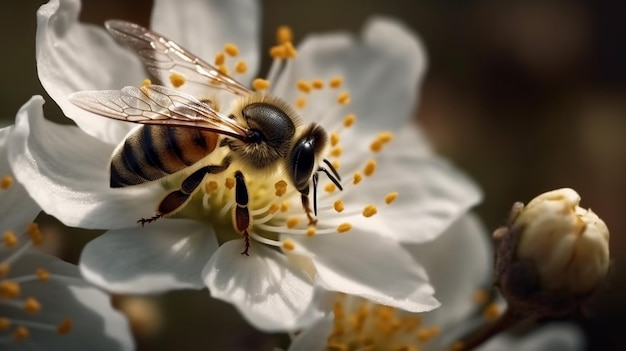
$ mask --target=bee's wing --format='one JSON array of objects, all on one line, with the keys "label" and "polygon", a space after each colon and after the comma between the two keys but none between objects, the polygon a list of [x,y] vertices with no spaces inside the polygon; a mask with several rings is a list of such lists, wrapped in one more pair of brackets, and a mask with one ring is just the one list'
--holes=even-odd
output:
[{"label": "bee's wing", "polygon": [[239,139],[243,139],[249,135],[248,129],[238,125],[232,120],[190,95],[174,89],[157,85],[146,85],[138,88],[133,86],[127,86],[119,90],[83,91],[71,94],[68,100],[79,107],[99,115],[119,120],[142,124],[175,126],[196,128],[230,136]]},{"label": "bee's wing", "polygon": [[147,69],[150,73],[160,80],[160,84],[169,86],[170,75],[174,73],[181,74],[187,82],[195,83],[214,88],[223,89],[238,95],[247,95],[252,91],[227,75],[221,73],[212,65],[197,57],[171,40],[134,23],[117,20],[110,20],[105,23],[107,30],[119,41],[138,53]]}]

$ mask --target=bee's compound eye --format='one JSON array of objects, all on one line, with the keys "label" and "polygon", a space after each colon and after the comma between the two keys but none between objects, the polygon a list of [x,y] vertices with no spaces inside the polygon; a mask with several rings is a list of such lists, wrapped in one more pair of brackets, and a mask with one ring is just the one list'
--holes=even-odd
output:
[{"label": "bee's compound eye", "polygon": [[296,142],[293,148],[289,162],[289,170],[295,187],[299,190],[307,189],[310,180],[314,172],[317,158],[324,148],[327,141],[327,137],[325,131],[320,127],[312,124],[307,130]]}]

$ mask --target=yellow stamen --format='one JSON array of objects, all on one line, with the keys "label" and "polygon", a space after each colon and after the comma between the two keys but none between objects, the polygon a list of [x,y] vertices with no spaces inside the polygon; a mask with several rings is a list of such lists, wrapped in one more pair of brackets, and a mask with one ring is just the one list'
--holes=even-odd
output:
[{"label": "yellow stamen", "polygon": [[389,192],[385,197],[385,202],[386,204],[390,204],[398,197],[398,193],[396,192]]},{"label": "yellow stamen", "polygon": [[364,168],[363,173],[367,176],[372,176],[376,169],[376,161],[374,160],[369,160]]},{"label": "yellow stamen", "polygon": [[417,334],[418,339],[422,342],[425,342],[430,340],[435,337],[440,333],[440,329],[437,327],[429,327],[431,328],[427,328],[419,330]]},{"label": "yellow stamen", "polygon": [[62,335],[67,334],[72,330],[72,326],[73,324],[71,319],[67,318],[65,319],[57,325],[57,333],[62,334]]},{"label": "yellow stamen", "polygon": [[225,64],[225,56],[223,52],[218,52],[215,57],[214,64],[215,62],[215,66],[221,66]]},{"label": "yellow stamen", "polygon": [[294,104],[296,107],[301,109],[305,107],[307,103],[307,99],[304,97],[298,97],[295,102]]},{"label": "yellow stamen", "polygon": [[335,146],[339,143],[340,139],[339,134],[335,132],[332,132],[330,135],[330,140],[331,146]]},{"label": "yellow stamen", "polygon": [[5,317],[0,317],[0,330],[5,330],[9,328],[11,324],[11,320]]},{"label": "yellow stamen", "polygon": [[171,84],[176,88],[178,88],[184,84],[186,80],[184,76],[178,73],[174,72],[175,73],[171,73],[169,77],[170,81]]},{"label": "yellow stamen", "polygon": [[324,87],[324,83],[323,80],[319,79],[313,79],[311,83],[313,87],[313,88],[318,89],[318,90],[323,88]]},{"label": "yellow stamen", "polygon": [[335,201],[333,206],[336,212],[340,213],[345,209],[344,202],[340,199],[339,199]]},{"label": "yellow stamen", "polygon": [[390,142],[393,138],[393,134],[390,132],[380,132],[377,137],[377,139],[381,141],[382,143],[386,143]]},{"label": "yellow stamen", "polygon": [[377,208],[375,205],[371,204],[365,207],[362,213],[364,217],[368,218],[376,214],[377,212]]},{"label": "yellow stamen", "polygon": [[337,228],[337,232],[340,233],[344,233],[349,231],[350,229],[351,231],[352,225],[349,223],[341,223]]},{"label": "yellow stamen", "polygon": [[17,341],[25,340],[29,336],[29,332],[27,328],[22,326],[20,326],[16,328],[13,334],[13,339]]},{"label": "yellow stamen", "polygon": [[484,318],[488,320],[494,320],[498,317],[499,317],[501,313],[501,309],[499,305],[495,303],[491,303],[484,309],[483,314]]},{"label": "yellow stamen", "polygon": [[307,226],[306,235],[309,237],[311,237],[315,235],[316,233],[316,228],[313,226],[309,226],[308,228]]},{"label": "yellow stamen", "polygon": [[4,298],[11,299],[17,298],[20,294],[21,289],[18,283],[6,280],[0,282],[0,298]]},{"label": "yellow stamen", "polygon": [[7,276],[10,271],[10,265],[7,263],[0,263],[0,278]]},{"label": "yellow stamen", "polygon": [[334,341],[332,342],[329,341],[327,345],[327,350],[330,351],[348,351],[350,350],[349,346],[343,343]]},{"label": "yellow stamen", "polygon": [[362,178],[362,176],[360,172],[355,172],[353,178],[353,184],[356,185],[361,182]]},{"label": "yellow stamen", "polygon": [[488,292],[482,289],[478,289],[473,295],[473,301],[478,304],[482,304],[481,305],[487,302],[489,298]]},{"label": "yellow stamen", "polygon": [[242,74],[246,72],[247,70],[247,65],[245,61],[241,60],[235,64],[235,71],[238,73]]},{"label": "yellow stamen", "polygon": [[18,242],[18,239],[16,235],[11,230],[7,230],[9,231],[4,232],[3,237],[4,244],[7,248],[11,248],[16,246]]},{"label": "yellow stamen", "polygon": [[141,84],[142,87],[147,86],[152,84],[151,80],[149,79],[144,79]]},{"label": "yellow stamen", "polygon": [[37,278],[41,281],[48,281],[50,277],[50,275],[48,271],[42,268],[38,268],[36,271]]},{"label": "yellow stamen", "polygon": [[349,104],[350,100],[350,96],[349,92],[346,91],[341,93],[337,96],[337,102],[342,105],[346,105]]},{"label": "yellow stamen", "polygon": [[280,207],[280,211],[284,213],[288,211],[289,209],[289,203],[288,201],[284,201],[281,205]]},{"label": "yellow stamen", "polygon": [[333,162],[331,163],[335,169],[335,170],[339,170],[340,168],[340,164],[338,160],[333,160],[335,161],[331,161]]},{"label": "yellow stamen", "polygon": [[218,67],[217,65],[217,70],[221,73],[225,75],[229,75],[229,71],[226,65],[219,65]]},{"label": "yellow stamen", "polygon": [[276,40],[278,44],[284,44],[287,42],[292,42],[293,40],[293,33],[290,27],[285,25],[282,25],[277,28],[276,35]]},{"label": "yellow stamen", "polygon": [[43,236],[39,228],[38,224],[33,222],[28,225],[27,232],[31,240],[31,241],[34,245],[38,245],[42,243],[43,241]]},{"label": "yellow stamen", "polygon": [[298,226],[300,222],[300,218],[298,217],[291,217],[287,219],[286,224],[287,228],[291,228],[290,229],[294,228]]},{"label": "yellow stamen", "polygon": [[293,251],[295,248],[295,244],[293,241],[289,240],[284,240],[282,243],[282,248],[289,251]]},{"label": "yellow stamen", "polygon": [[31,297],[25,299],[24,304],[24,308],[26,312],[31,313],[35,313],[40,311],[41,309],[41,305],[35,298]]},{"label": "yellow stamen", "polygon": [[225,187],[230,190],[234,188],[235,184],[235,180],[234,179],[229,177],[225,179]]},{"label": "yellow stamen", "polygon": [[205,184],[205,193],[209,194],[215,192],[218,188],[218,183],[215,181],[210,181],[206,183]]},{"label": "yellow stamen", "polygon": [[274,58],[275,59],[285,59],[287,56],[286,50],[285,46],[281,44],[282,45],[277,45],[270,48],[269,53],[270,57]]},{"label": "yellow stamen", "polygon": [[348,114],[344,119],[343,123],[344,127],[351,127],[356,121],[356,116],[353,114]]},{"label": "yellow stamen", "polygon": [[460,341],[456,341],[450,346],[449,351],[459,351],[463,350],[464,346],[464,343]]},{"label": "yellow stamen", "polygon": [[252,86],[256,91],[268,89],[270,86],[270,82],[267,80],[261,78],[257,78],[252,82]]},{"label": "yellow stamen", "polygon": [[374,140],[370,145],[370,150],[375,153],[376,153],[382,150],[384,144],[381,140],[377,139],[378,140]]},{"label": "yellow stamen", "polygon": [[236,44],[229,43],[225,45],[224,48],[225,53],[232,57],[234,57],[238,55],[239,53],[239,49]]},{"label": "yellow stamen", "polygon": [[275,188],[275,195],[278,197],[282,197],[287,191],[287,182],[283,180],[280,180],[276,182],[274,186]]},{"label": "yellow stamen", "polygon": [[343,78],[339,76],[337,76],[330,79],[329,84],[331,88],[337,88],[341,86],[343,81]]},{"label": "yellow stamen", "polygon": [[297,88],[302,92],[306,93],[310,93],[311,89],[311,84],[306,81],[302,80],[298,80],[296,84]]},{"label": "yellow stamen", "polygon": [[6,175],[5,177],[4,175],[0,181],[0,188],[2,188],[4,190],[8,189],[12,184],[13,182],[13,178],[10,176]]},{"label": "yellow stamen", "polygon": [[339,146],[337,146],[333,148],[330,153],[333,157],[340,157],[342,154],[343,149]]},{"label": "yellow stamen", "polygon": [[295,58],[297,55],[297,51],[291,42],[287,42],[283,44],[283,45],[285,49],[285,53],[287,58]]},{"label": "yellow stamen", "polygon": [[325,191],[329,193],[333,193],[336,189],[336,187],[334,183],[329,183],[324,187]]},{"label": "yellow stamen", "polygon": [[280,208],[280,206],[276,204],[271,204],[269,210],[267,211],[271,214],[273,214],[277,212]]}]

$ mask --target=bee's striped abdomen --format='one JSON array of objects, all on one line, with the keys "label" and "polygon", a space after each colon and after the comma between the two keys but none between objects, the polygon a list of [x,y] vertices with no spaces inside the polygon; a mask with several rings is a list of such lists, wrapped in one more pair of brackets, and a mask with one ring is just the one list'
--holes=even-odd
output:
[{"label": "bee's striped abdomen", "polygon": [[181,170],[192,165],[208,155],[216,148],[218,136],[216,133],[189,128],[145,125],[139,128],[128,136],[121,146],[117,148],[111,159],[110,180],[110,186],[114,188],[140,184],[158,179]]}]

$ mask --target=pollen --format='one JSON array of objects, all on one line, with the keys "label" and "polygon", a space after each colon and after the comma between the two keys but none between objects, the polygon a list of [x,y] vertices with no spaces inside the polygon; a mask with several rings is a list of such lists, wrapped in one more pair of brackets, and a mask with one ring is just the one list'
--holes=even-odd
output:
[{"label": "pollen", "polygon": [[0,282],[0,298],[12,299],[17,298],[20,294],[21,289],[18,283],[6,280]]},{"label": "pollen", "polygon": [[288,211],[289,209],[289,203],[288,201],[284,201],[281,205],[280,207],[280,211],[284,213]]},{"label": "pollen", "polygon": [[339,143],[340,139],[339,134],[335,132],[332,132],[330,135],[330,140],[331,146],[335,146]]},{"label": "pollen", "polygon": [[272,214],[276,213],[281,208],[280,205],[273,203],[275,204],[271,204],[268,210],[269,213]]},{"label": "pollen", "polygon": [[215,62],[215,66],[221,66],[225,64],[225,56],[223,52],[218,52],[215,57],[214,64]]},{"label": "pollen", "polygon": [[338,160],[334,160],[333,162],[332,160],[332,164],[335,169],[335,170],[339,170],[340,168],[340,164]]},{"label": "pollen", "polygon": [[362,213],[364,217],[368,218],[374,216],[376,213],[377,215],[377,208],[375,205],[371,204],[369,205],[368,205],[364,208]]},{"label": "pollen", "polygon": [[27,339],[29,335],[29,331],[26,327],[20,326],[16,328],[13,334],[13,339],[17,341],[21,341]]},{"label": "pollen", "polygon": [[10,265],[7,263],[0,263],[0,278],[7,276],[10,271]]},{"label": "pollen", "polygon": [[314,89],[318,89],[318,90],[323,88],[324,86],[324,84],[323,80],[319,79],[313,79],[311,83],[311,84]]},{"label": "pollen", "polygon": [[356,121],[356,116],[353,114],[349,114],[344,118],[343,125],[345,127],[351,127]]},{"label": "pollen", "polygon": [[276,182],[274,186],[275,188],[275,195],[278,197],[282,197],[287,191],[287,182],[283,180],[280,180]]},{"label": "pollen", "polygon": [[343,78],[339,76],[337,76],[330,79],[329,84],[331,88],[338,88],[342,85],[343,81]]},{"label": "pollen", "polygon": [[11,324],[11,320],[5,317],[0,317],[0,330],[5,330],[9,328]]},{"label": "pollen", "polygon": [[304,93],[310,93],[311,91],[311,87],[310,83],[304,80],[298,80],[296,84],[297,89]]},{"label": "pollen", "polygon": [[339,199],[334,202],[333,206],[336,212],[341,213],[345,208],[344,202],[340,199]]},{"label": "pollen", "polygon": [[370,144],[370,150],[375,153],[377,153],[381,151],[383,147],[384,143],[381,140],[377,139]]},{"label": "pollen", "polygon": [[289,240],[286,240],[282,242],[282,248],[288,251],[293,251],[295,248],[295,244],[293,241]]},{"label": "pollen", "polygon": [[384,144],[385,144],[389,142],[393,139],[393,133],[387,131],[385,132],[381,132],[377,135],[379,136],[376,138]]},{"label": "pollen", "polygon": [[34,245],[38,245],[42,243],[43,241],[43,236],[39,228],[38,224],[33,222],[28,225],[27,232],[31,240],[31,241]]},{"label": "pollen", "polygon": [[10,176],[6,175],[5,177],[4,175],[0,181],[0,187],[4,190],[8,189],[13,183],[13,178]]},{"label": "pollen", "polygon": [[252,82],[252,86],[256,91],[268,89],[270,86],[270,82],[267,80],[261,78],[257,78]]},{"label": "pollen", "polygon": [[246,72],[247,70],[247,65],[245,61],[241,60],[239,61],[237,61],[235,65],[235,71],[238,73],[242,74]]},{"label": "pollen", "polygon": [[306,235],[309,237],[311,237],[315,235],[316,233],[316,228],[313,226],[308,226],[306,231]]},{"label": "pollen", "polygon": [[230,43],[229,43],[225,45],[224,48],[225,53],[232,57],[234,57],[238,55],[239,53],[239,49],[237,45]]},{"label": "pollen", "polygon": [[337,102],[342,105],[346,105],[350,103],[350,96],[349,92],[346,91],[341,93],[337,96]]},{"label": "pollen", "polygon": [[501,309],[499,305],[495,303],[490,303],[483,311],[483,315],[485,319],[490,320],[494,320],[498,317],[499,317],[501,313]]},{"label": "pollen", "polygon": [[291,42],[287,42],[283,44],[283,45],[285,49],[285,53],[287,58],[295,58],[297,55],[297,51]]},{"label": "pollen", "polygon": [[34,297],[30,297],[25,299],[24,304],[24,310],[29,313],[36,313],[40,311],[41,309],[41,305]]},{"label": "pollen", "polygon": [[337,232],[340,233],[344,233],[349,231],[352,229],[352,225],[349,223],[341,223],[337,228]]},{"label": "pollen", "polygon": [[473,295],[472,298],[474,302],[481,305],[487,302],[489,298],[488,292],[482,289],[480,289],[473,293]]},{"label": "pollen", "polygon": [[329,183],[325,186],[324,190],[329,193],[333,193],[336,189],[336,187],[334,183]]},{"label": "pollen", "polygon": [[38,280],[43,281],[48,281],[50,277],[50,275],[48,271],[42,268],[38,268],[36,271],[36,273]]},{"label": "pollen", "polygon": [[305,97],[298,97],[295,101],[294,105],[298,108],[302,109],[303,108],[306,106],[308,101],[307,100]]},{"label": "pollen", "polygon": [[141,84],[142,87],[151,85],[152,83],[150,79],[144,79]]},{"label": "pollen", "polygon": [[300,218],[298,217],[291,217],[287,219],[286,224],[287,228],[293,229],[293,228],[297,227],[300,223]]},{"label": "pollen", "polygon": [[229,177],[225,179],[225,187],[230,190],[234,188],[235,184],[235,180],[234,179]]},{"label": "pollen", "polygon": [[3,233],[3,240],[4,244],[7,248],[11,248],[15,247],[18,243],[18,239],[16,235],[11,231],[9,230]]},{"label": "pollen", "polygon": [[375,160],[369,160],[365,166],[363,172],[366,176],[370,176],[374,174],[377,165]]},{"label": "pollen", "polygon": [[337,146],[333,148],[330,153],[333,157],[340,157],[342,155],[343,151],[343,149],[339,146]]},{"label": "pollen", "polygon": [[170,81],[170,82],[175,88],[179,88],[180,87],[184,84],[186,80],[184,76],[178,73],[174,72],[175,73],[171,73],[169,77]]},{"label": "pollen", "polygon": [[353,178],[353,184],[356,185],[360,183],[362,179],[362,176],[360,172],[355,172]]},{"label": "pollen", "polygon": [[205,193],[209,194],[215,192],[218,188],[218,183],[215,181],[210,181],[206,183],[205,184]]},{"label": "pollen", "polygon": [[289,26],[283,25],[282,25],[277,28],[276,35],[276,40],[278,44],[284,44],[287,42],[292,42],[293,40],[293,34],[292,30]]},{"label": "pollen", "polygon": [[285,47],[281,44],[282,45],[277,45],[270,48],[269,53],[270,57],[274,58],[275,59],[285,59],[287,56]]},{"label": "pollen", "polygon": [[63,335],[67,334],[72,330],[72,326],[73,324],[71,319],[70,318],[66,318],[57,325],[57,333]]},{"label": "pollen", "polygon": [[389,192],[385,197],[385,203],[388,205],[392,203],[398,197],[398,193],[396,192]]},{"label": "pollen", "polygon": [[420,341],[425,342],[432,339],[440,334],[440,328],[438,327],[435,326],[423,329],[422,329],[418,331],[417,336]]}]

